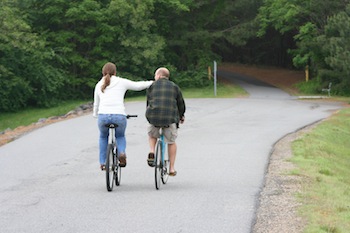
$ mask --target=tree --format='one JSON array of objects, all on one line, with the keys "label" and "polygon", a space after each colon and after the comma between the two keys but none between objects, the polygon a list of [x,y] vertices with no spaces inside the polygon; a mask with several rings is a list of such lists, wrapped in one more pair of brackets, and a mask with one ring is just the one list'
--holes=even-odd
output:
[{"label": "tree", "polygon": [[0,95],[0,110],[7,111],[14,111],[31,104],[37,106],[48,106],[56,101],[64,81],[63,76],[53,67],[48,63],[53,55],[51,50],[46,48],[46,43],[36,34],[31,32],[31,29],[24,19],[20,17],[20,13],[16,7],[17,1],[0,1],[0,19],[1,23],[0,32]]},{"label": "tree", "polygon": [[[289,51],[293,56],[293,64],[300,68],[309,65],[314,78],[318,77],[320,82],[320,86],[324,85],[327,80],[333,80],[337,83],[344,83],[338,79],[344,79],[345,73],[340,73],[339,70],[346,73],[347,59],[344,59],[348,54],[349,49],[345,37],[340,35],[346,34],[347,26],[342,20],[348,21],[344,10],[350,2],[349,0],[320,1],[314,0],[307,1],[299,0],[264,0],[263,5],[260,9],[257,19],[260,23],[260,30],[259,35],[262,35],[272,28],[283,35],[287,33],[294,39],[296,48],[289,47]],[[342,65],[340,60],[344,60]],[[346,85],[342,85],[344,90]]]},{"label": "tree", "polygon": [[333,16],[329,17],[325,26],[325,34],[317,39],[320,43],[324,44],[323,51],[325,55],[325,65],[320,71],[320,78],[323,83],[332,82],[334,86],[334,90],[338,92],[339,94],[348,95],[350,94],[350,39],[349,41],[350,33],[350,5],[349,3],[345,10]]},{"label": "tree", "polygon": [[[73,90],[69,93],[76,93],[76,96],[90,96],[92,88],[100,76],[100,70],[104,63],[108,61],[115,62],[122,76],[135,79],[144,79],[150,75],[158,65],[165,62],[163,50],[165,45],[164,38],[158,34],[156,21],[152,17],[157,1],[153,0],[137,1],[115,0],[106,1],[83,0],[73,1],[51,0],[28,0],[25,11],[29,12],[32,28],[46,39],[58,58],[57,66],[65,70],[68,75],[70,84],[68,88]],[[169,6],[182,7],[179,1],[173,1]]]}]

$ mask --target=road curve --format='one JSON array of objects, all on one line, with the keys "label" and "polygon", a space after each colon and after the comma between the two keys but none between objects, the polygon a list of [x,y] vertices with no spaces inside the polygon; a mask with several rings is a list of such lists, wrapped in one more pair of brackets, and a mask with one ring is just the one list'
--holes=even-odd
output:
[{"label": "road curve", "polygon": [[239,75],[222,72],[218,74],[241,84],[250,94],[250,98],[234,99],[186,99],[187,106],[186,121],[180,128],[178,141],[177,176],[172,178],[157,191],[154,186],[154,170],[147,166],[146,159],[148,148],[146,131],[147,122],[144,117],[145,103],[141,102],[126,103],[126,107],[128,114],[139,114],[138,118],[129,120],[127,130],[127,145],[128,165],[122,172],[121,186],[116,188],[111,193],[106,191],[104,173],[98,170],[98,131],[95,119],[90,115],[80,117],[52,124],[29,133],[10,143],[0,147],[0,228],[2,232],[30,233],[47,232],[128,232],[141,233],[166,232],[171,233],[202,232],[231,232],[246,233],[250,232],[254,223],[259,193],[262,187],[270,152],[275,142],[285,135],[307,125],[327,117],[341,106],[330,103],[319,103],[300,101],[277,89],[268,85],[248,81]]}]

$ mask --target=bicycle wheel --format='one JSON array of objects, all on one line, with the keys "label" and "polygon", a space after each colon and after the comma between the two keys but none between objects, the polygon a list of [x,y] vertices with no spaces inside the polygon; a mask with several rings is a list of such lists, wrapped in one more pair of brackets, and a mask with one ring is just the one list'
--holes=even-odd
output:
[{"label": "bicycle wheel", "polygon": [[[170,162],[168,153],[165,149],[164,152],[164,161],[162,167],[162,173],[161,175],[162,183],[165,184],[167,183],[169,177],[170,167]],[[166,150],[166,145],[165,148]]]},{"label": "bicycle wheel", "polygon": [[160,188],[160,183],[162,170],[161,157],[161,150],[162,148],[160,140],[157,140],[155,154],[155,186],[157,190]]},{"label": "bicycle wheel", "polygon": [[115,174],[115,182],[116,186],[119,186],[121,181],[121,167],[119,165],[119,160],[116,161]]},{"label": "bicycle wheel", "polygon": [[108,192],[113,190],[113,187],[115,175],[114,176],[115,171],[115,167],[116,161],[113,151],[113,145],[109,144],[107,150],[106,168],[106,184]]}]

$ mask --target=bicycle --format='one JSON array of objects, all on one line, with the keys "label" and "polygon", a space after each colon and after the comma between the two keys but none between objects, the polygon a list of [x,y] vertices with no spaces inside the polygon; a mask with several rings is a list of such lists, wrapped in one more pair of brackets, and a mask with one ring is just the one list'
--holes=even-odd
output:
[{"label": "bicycle", "polygon": [[[118,124],[116,123],[109,123],[105,125],[109,129],[108,144],[107,148],[106,169],[106,186],[108,191],[112,191],[113,190],[114,182],[116,186],[119,186],[121,181],[121,168],[119,160],[117,157],[118,153],[116,141],[115,136],[115,130],[118,126]],[[131,117],[137,117],[137,115],[127,115],[127,120]]]},{"label": "bicycle", "polygon": [[160,180],[162,180],[162,183],[165,184],[167,183],[169,176],[170,169],[170,165],[169,156],[167,152],[167,144],[164,139],[163,130],[163,128],[160,128],[160,136],[157,140],[155,148],[155,159],[154,157],[155,163],[155,186],[157,190],[160,188]]}]

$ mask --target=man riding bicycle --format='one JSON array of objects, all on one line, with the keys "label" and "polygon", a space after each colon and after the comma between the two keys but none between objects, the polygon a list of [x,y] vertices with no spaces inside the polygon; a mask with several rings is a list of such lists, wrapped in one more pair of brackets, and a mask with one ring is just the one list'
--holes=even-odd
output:
[{"label": "man riding bicycle", "polygon": [[180,88],[173,82],[169,80],[170,74],[169,69],[162,67],[156,70],[154,78],[155,78],[155,82],[151,85],[147,91],[147,102],[146,117],[150,125],[148,129],[150,152],[148,155],[148,162],[149,166],[154,166],[154,154],[156,141],[159,136],[159,129],[163,127],[163,133],[168,144],[168,150],[170,161],[170,176],[175,176],[177,173],[174,167],[176,156],[177,146],[175,141],[177,137],[178,125],[184,123],[185,118],[184,115],[186,107]]}]

